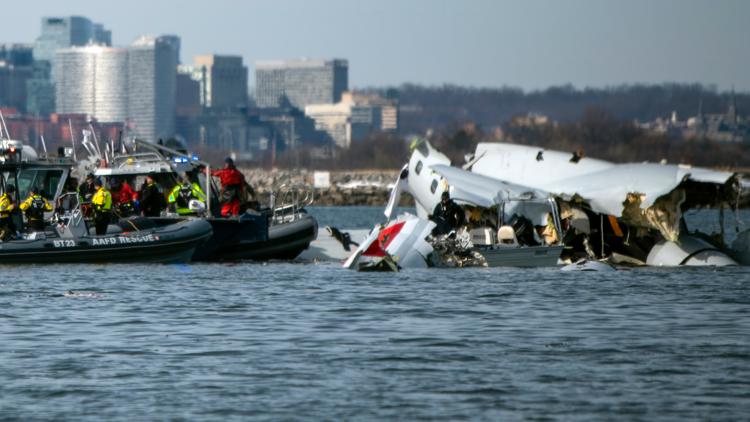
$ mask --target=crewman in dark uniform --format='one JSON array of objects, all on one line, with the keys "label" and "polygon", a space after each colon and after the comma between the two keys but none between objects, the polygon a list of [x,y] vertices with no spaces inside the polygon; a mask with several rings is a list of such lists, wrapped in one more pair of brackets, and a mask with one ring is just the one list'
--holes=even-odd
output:
[{"label": "crewman in dark uniform", "polygon": [[93,197],[96,192],[96,188],[94,186],[94,181],[95,177],[93,173],[89,173],[86,177],[84,182],[78,187],[78,191],[80,198],[80,202],[82,209],[82,211],[85,216],[89,216],[91,211],[91,201]]},{"label": "crewman in dark uniform", "polygon": [[156,183],[153,175],[149,174],[146,178],[146,180],[139,191],[141,215],[145,217],[159,217],[162,210],[166,208],[166,200]]},{"label": "crewman in dark uniform", "polygon": [[439,235],[446,234],[461,227],[464,223],[465,219],[464,211],[451,199],[448,191],[442,192],[441,202],[436,205],[430,218],[436,225],[432,232],[433,235]]}]

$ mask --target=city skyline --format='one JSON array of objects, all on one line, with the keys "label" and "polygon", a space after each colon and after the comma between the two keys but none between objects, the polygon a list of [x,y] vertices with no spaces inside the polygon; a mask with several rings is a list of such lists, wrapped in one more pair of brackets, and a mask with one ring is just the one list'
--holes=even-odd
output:
[{"label": "city skyline", "polygon": [[405,83],[432,85],[449,84],[482,87],[518,86],[527,91],[570,83],[577,87],[599,87],[624,84],[678,82],[714,85],[725,92],[733,87],[739,91],[750,91],[750,55],[746,54],[750,30],[742,21],[750,10],[750,3],[738,1],[679,1],[607,3],[584,0],[564,2],[535,1],[519,3],[478,0],[470,2],[415,0],[401,3],[395,1],[350,3],[338,0],[311,3],[292,0],[271,3],[216,1],[208,8],[191,4],[181,5],[177,14],[175,5],[138,0],[119,4],[75,0],[63,3],[40,1],[32,8],[15,7],[6,14],[6,42],[32,43],[39,34],[42,16],[85,16],[111,29],[113,45],[124,46],[143,34],[174,34],[182,38],[182,63],[190,63],[196,54],[241,55],[252,71],[257,60],[340,57],[349,60],[351,87],[396,86]]}]

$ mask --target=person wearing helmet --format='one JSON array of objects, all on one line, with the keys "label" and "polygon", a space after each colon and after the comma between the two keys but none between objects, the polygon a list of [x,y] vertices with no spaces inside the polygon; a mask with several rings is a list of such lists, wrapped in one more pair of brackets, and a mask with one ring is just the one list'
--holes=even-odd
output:
[{"label": "person wearing helmet", "polygon": [[19,207],[25,214],[30,228],[34,231],[44,231],[45,226],[44,213],[45,212],[53,211],[53,206],[41,195],[39,190],[32,186],[29,190],[29,195],[25,201],[21,203]]},{"label": "person wearing helmet", "polygon": [[180,181],[172,190],[168,198],[169,205],[172,210],[181,215],[190,215],[196,213],[188,207],[191,200],[197,200],[203,202],[205,205],[206,197],[203,191],[197,183],[191,183],[189,179],[186,175],[180,176]]},{"label": "person wearing helmet", "polygon": [[0,197],[0,241],[5,241],[13,237],[16,231],[15,223],[14,225],[11,214],[14,209],[16,204],[15,195],[16,190],[14,185],[8,185],[4,193]]},{"label": "person wearing helmet", "polygon": [[237,216],[240,212],[240,200],[243,195],[245,183],[244,175],[236,169],[234,162],[230,157],[226,157],[223,169],[212,171],[210,175],[219,177],[221,183],[220,200],[222,204],[221,213],[222,217]]}]

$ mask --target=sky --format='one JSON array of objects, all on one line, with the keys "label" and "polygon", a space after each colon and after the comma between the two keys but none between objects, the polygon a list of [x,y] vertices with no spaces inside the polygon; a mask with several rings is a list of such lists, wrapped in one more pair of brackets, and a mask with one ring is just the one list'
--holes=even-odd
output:
[{"label": "sky", "polygon": [[114,45],[127,45],[139,35],[177,34],[182,40],[181,60],[190,64],[194,55],[215,53],[241,55],[252,73],[254,60],[298,58],[344,58],[349,60],[349,83],[352,88],[396,86],[406,83],[430,85],[452,84],[479,87],[511,86],[531,90],[569,83],[579,88],[639,83],[683,82],[713,85],[722,90],[750,91],[750,0],[564,0],[274,0],[146,1],[32,0],[4,8],[0,42],[31,42],[39,35],[42,16],[83,15],[112,29]]}]

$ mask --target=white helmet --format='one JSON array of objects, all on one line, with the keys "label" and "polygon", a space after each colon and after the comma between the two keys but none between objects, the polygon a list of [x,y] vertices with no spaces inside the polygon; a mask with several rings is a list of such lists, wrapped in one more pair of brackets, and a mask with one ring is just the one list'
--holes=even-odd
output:
[{"label": "white helmet", "polygon": [[191,211],[196,212],[203,212],[207,209],[205,203],[199,200],[195,199],[191,199],[188,203],[188,207]]}]

